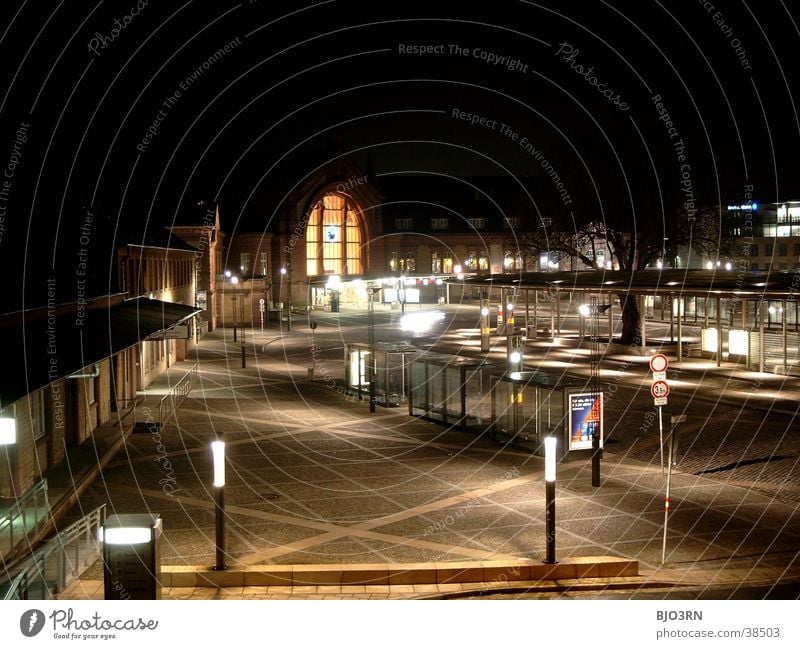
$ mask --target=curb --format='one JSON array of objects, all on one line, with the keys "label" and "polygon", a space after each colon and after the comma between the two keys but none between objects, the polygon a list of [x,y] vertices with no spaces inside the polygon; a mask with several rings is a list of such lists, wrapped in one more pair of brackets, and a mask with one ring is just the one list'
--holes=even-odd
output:
[{"label": "curb", "polygon": [[159,580],[163,588],[198,587],[217,587],[353,585],[397,585],[482,583],[533,582],[594,578],[638,577],[639,573],[639,561],[606,556],[566,558],[562,563],[550,564],[529,560],[504,560],[469,562],[358,564],[257,565],[225,571],[217,571],[205,566],[162,566]]}]

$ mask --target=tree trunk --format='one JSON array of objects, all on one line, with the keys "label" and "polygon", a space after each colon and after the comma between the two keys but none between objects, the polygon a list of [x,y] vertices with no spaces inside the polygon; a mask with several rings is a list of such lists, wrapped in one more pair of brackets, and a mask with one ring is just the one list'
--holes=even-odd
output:
[{"label": "tree trunk", "polygon": [[642,342],[641,337],[641,313],[639,307],[639,301],[637,296],[629,294],[619,294],[622,314],[622,331],[619,343],[623,344],[640,346]]}]

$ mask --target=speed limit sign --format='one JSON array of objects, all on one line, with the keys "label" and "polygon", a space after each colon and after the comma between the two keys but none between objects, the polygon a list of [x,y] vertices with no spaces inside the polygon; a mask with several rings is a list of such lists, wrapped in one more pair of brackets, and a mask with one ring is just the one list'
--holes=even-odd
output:
[{"label": "speed limit sign", "polygon": [[658,380],[653,383],[651,387],[651,392],[652,396],[656,399],[660,399],[664,398],[668,396],[670,391],[669,386],[667,382],[663,380]]}]

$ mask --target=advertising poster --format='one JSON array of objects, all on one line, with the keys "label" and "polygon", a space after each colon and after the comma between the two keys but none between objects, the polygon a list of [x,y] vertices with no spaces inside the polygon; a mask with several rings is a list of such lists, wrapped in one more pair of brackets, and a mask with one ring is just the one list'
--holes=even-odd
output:
[{"label": "advertising poster", "polygon": [[602,404],[603,392],[595,393],[575,393],[569,395],[569,429],[570,433],[569,450],[591,449],[594,434],[600,435],[600,446],[603,446],[603,409]]}]

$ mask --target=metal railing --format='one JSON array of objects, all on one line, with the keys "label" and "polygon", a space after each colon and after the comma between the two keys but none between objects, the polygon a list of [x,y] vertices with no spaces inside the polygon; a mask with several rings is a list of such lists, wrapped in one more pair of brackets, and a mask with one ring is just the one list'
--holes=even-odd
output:
[{"label": "metal railing", "polygon": [[98,539],[98,528],[102,526],[105,520],[105,504],[97,508],[53,537],[12,571],[17,573],[6,586],[0,585],[0,592],[4,591],[3,600],[51,599],[65,588],[101,556],[102,544]]},{"label": "metal railing", "polygon": [[165,424],[168,418],[174,414],[191,391],[193,384],[197,377],[198,371],[198,365],[196,362],[177,383],[171,388],[170,392],[162,397],[159,404],[159,422],[162,427]]},{"label": "metal railing", "polygon": [[30,532],[38,530],[48,519],[50,507],[48,499],[48,483],[44,477],[30,490],[14,502],[0,520],[0,555],[6,559],[12,557],[18,544],[25,539]]}]

